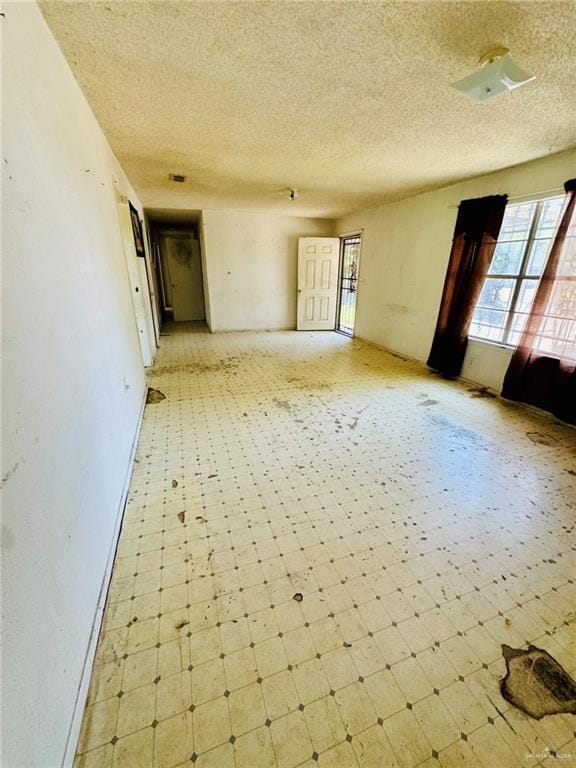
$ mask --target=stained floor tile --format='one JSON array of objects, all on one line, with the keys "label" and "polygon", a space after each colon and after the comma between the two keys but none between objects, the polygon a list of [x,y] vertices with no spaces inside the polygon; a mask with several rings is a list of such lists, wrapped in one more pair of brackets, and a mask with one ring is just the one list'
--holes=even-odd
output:
[{"label": "stained floor tile", "polygon": [[[439,380],[422,367],[335,333],[234,333],[211,335],[199,324],[167,325],[149,383],[166,396],[146,409],[76,760],[76,768],[178,767],[195,764],[207,768],[382,768],[386,766],[519,766],[544,765],[575,748],[574,722],[565,714],[536,722],[514,709],[500,696],[498,684],[505,670],[500,644],[526,648],[530,643],[549,651],[571,675],[576,668],[574,590],[576,432],[543,415],[499,400],[472,397],[467,386]],[[528,433],[549,435],[549,446],[532,442]],[[433,407],[417,408],[424,400],[436,400]]]}]

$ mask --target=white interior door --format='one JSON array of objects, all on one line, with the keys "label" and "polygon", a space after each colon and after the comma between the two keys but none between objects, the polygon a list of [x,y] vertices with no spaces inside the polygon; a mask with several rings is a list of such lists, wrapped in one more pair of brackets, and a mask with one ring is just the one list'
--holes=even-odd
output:
[{"label": "white interior door", "polygon": [[205,320],[205,314],[201,260],[198,240],[185,233],[165,233],[164,238],[165,251],[167,258],[167,264],[170,281],[171,298],[175,321]]},{"label": "white interior door", "polygon": [[337,291],[340,238],[315,237],[304,237],[298,239],[298,279],[297,330],[334,330],[336,321]]}]

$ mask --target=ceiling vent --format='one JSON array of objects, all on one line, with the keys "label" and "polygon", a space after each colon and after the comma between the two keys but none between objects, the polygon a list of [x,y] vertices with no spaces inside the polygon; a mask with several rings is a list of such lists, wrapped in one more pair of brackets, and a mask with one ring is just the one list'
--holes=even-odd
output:
[{"label": "ceiling vent", "polygon": [[485,101],[499,95],[516,89],[534,80],[535,76],[530,75],[523,70],[511,59],[507,48],[495,48],[484,54],[480,60],[481,68],[472,74],[452,84],[453,88],[463,93],[475,101]]},{"label": "ceiling vent", "polygon": [[169,179],[174,182],[181,183],[182,183],[186,180],[186,176],[185,175],[169,173]]}]

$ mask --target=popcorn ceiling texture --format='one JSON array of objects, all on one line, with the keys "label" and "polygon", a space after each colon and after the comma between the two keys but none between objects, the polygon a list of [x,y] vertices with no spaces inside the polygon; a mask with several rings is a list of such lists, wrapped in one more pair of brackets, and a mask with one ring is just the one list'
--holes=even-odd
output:
[{"label": "popcorn ceiling texture", "polygon": [[[375,2],[50,2],[40,6],[112,146],[145,205],[160,208],[227,208],[275,211],[300,215],[334,216],[565,150],[576,142],[576,106],[574,95],[576,64],[573,53],[576,4],[569,2]],[[495,45],[506,45],[521,66],[538,77],[534,84],[485,104],[476,104],[450,88],[450,83],[474,71],[481,54]],[[186,183],[176,185],[167,178],[170,172],[186,174]],[[299,200],[289,203],[288,187],[300,188]]]}]

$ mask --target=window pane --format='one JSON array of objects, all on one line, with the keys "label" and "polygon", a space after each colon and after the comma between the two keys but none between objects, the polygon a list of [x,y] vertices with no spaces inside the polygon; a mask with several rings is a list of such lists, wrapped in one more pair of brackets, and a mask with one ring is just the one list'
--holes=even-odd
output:
[{"label": "window pane", "polygon": [[542,203],[538,222],[534,236],[534,240],[530,249],[530,253],[526,270],[527,275],[541,276],[551,245],[552,239],[556,229],[561,211],[563,207],[563,198],[553,198]]},{"label": "window pane", "polygon": [[513,314],[510,329],[506,343],[512,345],[517,346],[520,341],[521,335],[524,329],[528,316],[528,312],[517,312]]},{"label": "window pane", "polygon": [[502,242],[499,240],[495,249],[491,264],[489,270],[489,274],[504,274],[517,275],[519,271],[527,241],[516,241]]},{"label": "window pane", "polygon": [[545,312],[545,317],[541,325],[539,335],[533,346],[538,349],[553,356],[572,359],[576,351],[576,279],[559,279],[555,280]]},{"label": "window pane", "polygon": [[516,280],[512,279],[494,278],[486,278],[478,301],[476,307],[481,308],[507,310],[510,306],[515,286]]},{"label": "window pane", "polygon": [[522,280],[516,303],[515,309],[523,313],[529,312],[532,305],[538,284],[538,280],[534,279]]},{"label": "window pane", "polygon": [[552,238],[555,232],[560,213],[563,207],[564,197],[558,197],[547,200],[543,202],[539,219],[535,235],[536,238]]},{"label": "window pane", "polygon": [[520,204],[508,205],[505,212],[499,236],[499,241],[504,241],[527,240],[530,232],[532,221],[537,204],[534,202]]},{"label": "window pane", "polygon": [[532,347],[548,354],[561,357],[565,345],[570,339],[567,335],[574,322],[566,318],[552,317],[546,317],[543,322],[540,332]]},{"label": "window pane", "polygon": [[566,359],[576,361],[576,317],[571,320],[566,322],[564,348],[562,354],[563,359]]},{"label": "window pane", "polygon": [[512,319],[512,325],[508,333],[508,337],[505,343],[510,344],[514,347],[517,347],[520,341],[524,328],[524,324],[528,315],[515,315]]},{"label": "window pane", "polygon": [[557,317],[570,318],[576,317],[576,280],[568,278],[563,278],[557,277],[554,283],[546,311],[546,314]]},{"label": "window pane", "polygon": [[531,246],[529,258],[526,270],[526,274],[539,277],[542,273],[551,244],[551,240],[547,239],[542,240],[534,240]]},{"label": "window pane", "polygon": [[469,332],[470,336],[492,341],[497,342],[502,342],[508,313],[500,310],[493,310],[476,307],[473,316]]},{"label": "window pane", "polygon": [[569,229],[560,258],[558,269],[558,275],[569,277],[569,276],[576,277],[576,225],[575,225]]}]

